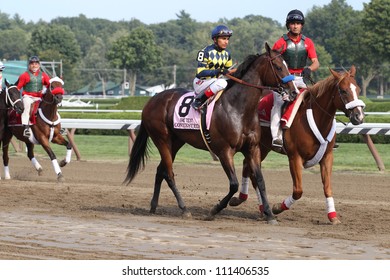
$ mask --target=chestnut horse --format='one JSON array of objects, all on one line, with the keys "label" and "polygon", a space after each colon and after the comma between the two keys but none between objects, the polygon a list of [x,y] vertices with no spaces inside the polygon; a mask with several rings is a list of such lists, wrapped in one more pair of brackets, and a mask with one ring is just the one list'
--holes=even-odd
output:
[{"label": "chestnut horse", "polygon": [[[266,52],[261,55],[251,55],[238,68],[234,75],[241,83],[229,80],[227,88],[215,103],[209,131],[211,139],[209,146],[210,150],[218,157],[229,180],[229,193],[216,205],[211,209],[208,219],[213,219],[216,214],[226,207],[229,201],[238,190],[238,182],[234,166],[233,157],[237,152],[241,152],[246,159],[249,175],[253,182],[259,189],[264,205],[264,211],[268,222],[272,224],[276,222],[267,200],[264,182],[260,167],[260,129],[256,112],[258,102],[266,85],[281,90],[286,89],[292,94],[296,93],[297,89],[290,76],[285,62],[280,54],[274,51],[266,44]],[[177,101],[189,90],[181,89],[174,89],[161,92],[150,99],[143,109],[140,128],[130,155],[125,182],[130,183],[134,178],[140,169],[145,167],[145,162],[148,157],[149,137],[152,139],[160,154],[161,160],[156,172],[154,189],[150,212],[155,213],[157,207],[162,181],[165,180],[175,196],[184,217],[191,216],[176,186],[172,165],[176,155],[180,148],[186,143],[198,149],[206,150],[208,149],[199,130],[181,129],[175,129],[173,125],[174,111]],[[193,110],[190,105],[193,97],[184,105],[189,110]]]},{"label": "chestnut horse", "polygon": [[[303,192],[302,183],[302,165],[306,168],[310,167],[319,162],[320,168],[321,176],[328,214],[328,218],[332,224],[339,224],[340,222],[335,209],[331,181],[331,177],[333,162],[333,149],[336,137],[335,132],[335,118],[336,110],[342,110],[350,120],[352,124],[357,125],[362,123],[364,119],[364,114],[363,110],[365,106],[364,102],[358,99],[360,89],[354,77],[357,70],[353,65],[350,70],[340,73],[330,69],[331,75],[325,79],[308,88],[304,93],[303,101],[297,112],[291,127],[283,130],[284,142],[284,148],[288,157],[291,176],[293,183],[293,190],[292,194],[280,203],[273,205],[272,210],[274,214],[278,214],[290,208],[295,201],[301,198]],[[261,156],[263,161],[271,149],[271,136],[269,127],[262,126],[261,145]],[[237,206],[247,199],[247,187],[242,186],[239,197],[233,197],[229,204],[232,206]],[[243,173],[243,182],[248,182],[247,178],[249,170],[244,168]],[[262,204],[260,197],[259,204]]]},{"label": "chestnut horse", "polygon": [[0,91],[0,143],[2,146],[3,153],[3,157],[4,175],[5,179],[10,179],[10,175],[8,165],[9,160],[8,153],[8,146],[10,142],[12,135],[6,132],[8,120],[8,111],[10,108],[14,109],[17,113],[21,114],[24,110],[23,103],[21,100],[20,92],[15,85],[11,85],[5,78],[5,83],[6,87]]},{"label": "chestnut horse", "polygon": [[[29,138],[23,136],[23,131],[24,129],[20,124],[14,125],[9,124],[10,133],[18,139],[26,143],[27,149],[27,155],[30,160],[40,176],[43,171],[42,167],[34,156],[34,144],[38,144],[42,146],[50,158],[58,181],[64,181],[60,166],[61,168],[71,161],[72,145],[60,134],[61,126],[61,119],[57,111],[58,104],[62,102],[64,91],[63,86],[63,82],[59,77],[55,77],[50,80],[50,85],[40,102],[36,118],[35,124],[31,125],[30,128],[32,132]],[[50,146],[50,142],[57,144],[66,146],[67,151],[65,159],[58,163],[56,156]]]}]

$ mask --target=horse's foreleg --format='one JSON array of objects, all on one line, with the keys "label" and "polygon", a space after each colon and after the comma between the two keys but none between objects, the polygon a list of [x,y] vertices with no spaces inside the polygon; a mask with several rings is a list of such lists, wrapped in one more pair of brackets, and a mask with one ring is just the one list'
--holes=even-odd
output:
[{"label": "horse's foreleg", "polygon": [[66,164],[70,163],[71,159],[72,151],[72,144],[65,139],[62,135],[58,133],[52,141],[54,143],[60,145],[66,146],[67,151],[66,153],[66,157],[62,160],[59,162],[60,167],[64,167]]},{"label": "horse's foreleg", "polygon": [[[329,221],[333,224],[339,224],[342,222],[337,218],[337,213],[335,209],[334,201],[332,191],[331,181],[331,177],[333,162],[333,153],[331,150],[330,152],[326,154],[320,162],[321,177],[323,185],[324,194],[326,198],[326,204],[328,216]],[[329,144],[333,147],[333,143]]]},{"label": "horse's foreleg", "polygon": [[11,179],[9,168],[9,158],[8,151],[10,138],[8,142],[3,139],[2,144],[3,144],[2,148],[3,156],[2,155],[3,159],[4,173],[4,178],[7,180]]},{"label": "horse's foreleg", "polygon": [[239,205],[247,200],[249,192],[249,171],[245,158],[243,161],[242,181],[242,182],[239,195],[238,197],[232,197],[229,202],[229,205],[234,207]]},{"label": "horse's foreleg", "polygon": [[290,209],[295,202],[301,198],[303,193],[302,186],[302,165],[299,157],[294,157],[294,159],[289,159],[289,163],[291,178],[292,176],[293,186],[293,191],[292,195],[289,196],[280,203],[274,204],[272,210],[274,214],[279,214],[284,211]]},{"label": "horse's foreleg", "polygon": [[253,170],[253,173],[251,177],[253,185],[256,186],[256,191],[258,198],[259,202],[259,206],[260,212],[265,214],[265,217],[268,223],[274,225],[278,224],[275,217],[272,212],[270,207],[266,193],[266,190],[264,178],[261,171],[260,164],[260,163],[252,166]]},{"label": "horse's foreleg", "polygon": [[67,145],[67,150],[65,159],[63,159],[60,163],[60,167],[64,167],[67,164],[71,162],[72,150],[73,152],[72,146],[69,142]]}]

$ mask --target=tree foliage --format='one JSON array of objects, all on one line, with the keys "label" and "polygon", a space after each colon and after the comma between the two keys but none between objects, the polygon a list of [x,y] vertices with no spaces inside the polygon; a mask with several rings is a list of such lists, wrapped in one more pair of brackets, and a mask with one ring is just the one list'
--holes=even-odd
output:
[{"label": "tree foliage", "polygon": [[[89,19],[83,13],[76,17],[59,17],[49,22],[42,21],[26,23],[18,14],[11,16],[0,11],[0,59],[25,59],[32,54],[38,54],[45,60],[63,60],[67,90],[76,89],[88,84],[103,80],[112,80],[119,83],[129,79],[134,87],[136,81],[142,85],[170,84],[174,82],[179,86],[191,88],[196,66],[196,55],[199,50],[212,42],[210,36],[211,31],[217,24],[227,24],[234,32],[229,45],[234,62],[241,63],[247,55],[262,52],[266,41],[271,45],[286,31],[285,26],[269,18],[257,15],[248,15],[242,18],[234,18],[230,20],[222,18],[214,22],[198,22],[182,9],[176,14],[177,18],[166,22],[147,25],[134,18],[117,22],[96,18]],[[314,40],[321,67],[314,75],[317,80],[329,75],[329,67],[348,67],[354,64],[358,69],[357,73],[364,92],[375,91],[380,88],[388,91],[390,55],[388,47],[390,43],[389,0],[372,0],[364,6],[363,11],[357,11],[347,4],[347,0],[332,0],[326,5],[312,7],[305,16],[306,20],[303,33]],[[114,67],[113,71],[102,71],[97,69],[107,69]],[[122,76],[125,68],[128,76]]]}]

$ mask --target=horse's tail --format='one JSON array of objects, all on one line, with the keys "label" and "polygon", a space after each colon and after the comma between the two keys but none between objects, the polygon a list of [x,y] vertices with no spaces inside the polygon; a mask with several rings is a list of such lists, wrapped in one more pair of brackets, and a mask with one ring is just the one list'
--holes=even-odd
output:
[{"label": "horse's tail", "polygon": [[127,174],[124,183],[129,184],[134,178],[139,171],[142,164],[142,169],[144,169],[147,160],[149,156],[149,150],[148,139],[149,135],[141,121],[140,128],[130,154],[129,163],[127,169]]}]

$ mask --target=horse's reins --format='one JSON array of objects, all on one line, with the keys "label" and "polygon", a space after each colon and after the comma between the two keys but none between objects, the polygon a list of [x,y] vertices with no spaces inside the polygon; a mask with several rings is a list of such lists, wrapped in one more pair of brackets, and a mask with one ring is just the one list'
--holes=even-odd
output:
[{"label": "horse's reins", "polygon": [[[225,74],[225,76],[234,81],[240,84],[251,87],[263,90],[263,89],[272,90],[280,93],[283,91],[283,87],[279,84],[279,86],[278,87],[274,87],[258,85],[252,84],[245,81],[241,79],[237,78],[230,74]],[[278,77],[272,64],[272,60],[281,55],[280,53],[278,56],[272,58],[272,57],[267,56],[271,66],[272,71],[276,79],[278,79]]]}]

